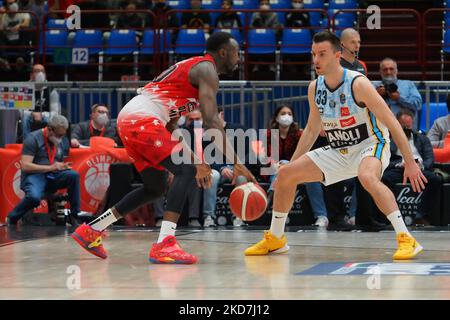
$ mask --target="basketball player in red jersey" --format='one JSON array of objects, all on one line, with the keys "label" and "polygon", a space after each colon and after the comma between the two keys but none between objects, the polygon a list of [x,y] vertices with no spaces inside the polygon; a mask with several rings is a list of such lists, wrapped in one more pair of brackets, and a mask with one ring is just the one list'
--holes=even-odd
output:
[{"label": "basketball player in red jersey", "polygon": [[126,104],[118,116],[118,131],[130,157],[134,159],[134,164],[143,178],[143,186],[129,193],[115,205],[89,224],[80,225],[72,235],[73,239],[89,252],[105,260],[107,254],[101,242],[104,237],[103,230],[126,214],[162,196],[166,188],[166,169],[173,174],[174,178],[167,195],[167,205],[157,243],[153,244],[149,254],[149,261],[155,263],[168,263],[191,264],[197,262],[197,257],[182,250],[175,239],[175,230],[187,196],[186,190],[196,183],[202,187],[210,187],[211,169],[208,164],[202,162],[189,150],[192,163],[175,164],[171,156],[183,149],[180,142],[172,137],[171,133],[175,128],[179,117],[197,108],[202,112],[203,121],[205,129],[218,129],[224,139],[216,145],[222,153],[224,145],[228,161],[234,162],[234,180],[239,176],[244,176],[249,181],[257,182],[253,176],[239,160],[225,134],[217,110],[216,97],[219,87],[219,74],[233,72],[239,65],[239,45],[228,33],[218,32],[209,37],[207,44],[207,55],[188,59],[173,65],[140,90],[139,94]]}]

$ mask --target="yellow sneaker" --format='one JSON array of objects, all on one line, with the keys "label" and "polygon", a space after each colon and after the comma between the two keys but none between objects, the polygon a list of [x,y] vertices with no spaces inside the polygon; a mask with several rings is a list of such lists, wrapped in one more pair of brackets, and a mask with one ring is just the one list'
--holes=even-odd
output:
[{"label": "yellow sneaker", "polygon": [[287,244],[287,239],[284,234],[280,239],[275,236],[269,231],[264,231],[264,236],[263,240],[252,246],[246,249],[244,253],[247,256],[256,255],[278,254],[287,252],[289,250],[289,246]]},{"label": "yellow sneaker", "polygon": [[411,236],[406,233],[399,233],[397,236],[398,249],[397,250],[393,256],[394,261],[395,260],[406,260],[411,259],[421,252],[423,248],[415,239],[415,238]]}]

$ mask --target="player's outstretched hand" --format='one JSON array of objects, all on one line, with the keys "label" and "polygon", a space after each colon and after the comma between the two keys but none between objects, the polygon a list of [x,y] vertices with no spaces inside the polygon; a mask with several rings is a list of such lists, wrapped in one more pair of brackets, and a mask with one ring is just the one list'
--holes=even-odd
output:
[{"label": "player's outstretched hand", "polygon": [[238,176],[244,176],[247,180],[249,182],[257,183],[256,179],[253,175],[245,166],[245,165],[240,164],[236,164],[234,165],[233,174],[233,178],[232,183],[233,185],[236,184],[236,180]]},{"label": "player's outstretched hand", "polygon": [[206,189],[211,187],[212,181],[212,171],[209,165],[205,163],[201,163],[203,164],[198,164],[196,165],[197,173],[195,179],[196,177],[197,184],[199,188],[204,188]]},{"label": "player's outstretched hand", "polygon": [[404,171],[403,184],[406,184],[408,180],[410,181],[412,188],[414,192],[420,192],[425,189],[425,183],[427,183],[428,182],[426,178],[423,174],[419,166],[416,162],[405,162],[404,167]]}]

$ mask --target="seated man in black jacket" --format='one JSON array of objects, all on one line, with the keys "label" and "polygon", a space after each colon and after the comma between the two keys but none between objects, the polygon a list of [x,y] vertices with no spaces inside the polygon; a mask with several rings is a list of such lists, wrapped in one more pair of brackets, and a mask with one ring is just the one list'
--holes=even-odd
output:
[{"label": "seated man in black jacket", "polygon": [[[397,114],[397,118],[402,126],[411,146],[415,160],[419,163],[423,173],[428,181],[424,190],[418,216],[416,216],[416,223],[424,224],[428,224],[425,219],[427,214],[433,209],[433,197],[438,190],[441,180],[432,170],[434,159],[433,149],[430,141],[426,135],[416,132],[412,129],[414,124],[414,116],[412,112],[404,108]],[[403,159],[395,143],[391,139],[391,156],[390,163],[383,175],[382,180],[391,190],[396,183],[403,183],[403,178],[404,164]]]},{"label": "seated man in black jacket", "polygon": [[94,104],[91,108],[91,113],[89,121],[82,122],[74,126],[71,133],[71,148],[78,148],[81,146],[89,146],[90,138],[94,136],[98,136],[107,137],[113,139],[116,143],[116,145],[120,144],[119,137],[118,138],[116,127],[111,125],[109,115],[109,108],[104,104]]}]

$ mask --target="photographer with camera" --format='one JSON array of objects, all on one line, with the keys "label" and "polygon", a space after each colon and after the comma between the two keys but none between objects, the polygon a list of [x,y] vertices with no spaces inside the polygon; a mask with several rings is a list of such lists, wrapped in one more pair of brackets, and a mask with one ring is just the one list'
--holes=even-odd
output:
[{"label": "photographer with camera", "polygon": [[[380,72],[382,81],[374,81],[374,85],[377,91],[383,98],[391,109],[394,114],[396,114],[403,109],[407,109],[411,111],[417,120],[417,112],[422,108],[422,99],[416,87],[412,81],[408,80],[401,80],[397,79],[398,70],[397,68],[397,64],[392,58],[384,58],[380,64]],[[417,122],[413,127],[417,128]]]}]

